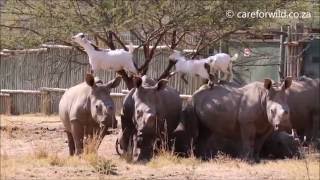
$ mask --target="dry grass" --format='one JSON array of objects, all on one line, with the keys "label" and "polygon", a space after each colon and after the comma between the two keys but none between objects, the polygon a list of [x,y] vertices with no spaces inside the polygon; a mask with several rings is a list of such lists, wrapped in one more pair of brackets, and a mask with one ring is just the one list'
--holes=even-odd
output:
[{"label": "dry grass", "polygon": [[49,156],[49,151],[48,147],[49,148],[47,144],[41,144],[37,146],[34,146],[33,149],[33,154],[36,159],[41,159],[48,158]]},{"label": "dry grass", "polygon": [[1,121],[1,126],[4,126],[8,124],[6,123],[19,122],[31,121],[36,122],[60,122],[59,118],[55,115],[43,116],[45,115],[38,113],[40,114],[28,114],[16,116],[14,116],[0,115]]},{"label": "dry grass", "polygon": [[[67,155],[68,152],[64,134],[56,132],[46,133],[35,136],[25,126],[33,127],[33,123],[43,126],[55,124],[50,122],[59,121],[58,117],[32,115],[7,117],[4,122],[1,115],[1,126],[8,129],[1,129],[1,143],[5,142],[6,144],[1,144],[1,175],[0,179],[96,179],[100,178],[111,179],[300,179],[320,179],[319,174],[320,170],[319,153],[306,154],[306,159],[264,160],[260,163],[251,165],[239,159],[232,158],[221,153],[215,158],[209,161],[202,161],[193,157],[189,158],[182,158],[177,156],[170,152],[162,150],[149,162],[145,164],[135,164],[129,163],[115,155],[114,143],[111,137],[115,139],[112,135],[107,136],[102,146],[103,150],[97,152],[95,149],[95,139],[85,145],[84,155],[71,157]],[[12,139],[8,135],[10,132],[14,135]],[[60,136],[56,141],[52,141],[52,137],[56,138]],[[41,137],[45,138],[41,140],[33,137]],[[13,141],[18,141],[18,144],[12,144]],[[31,146],[31,148],[26,149],[26,146]],[[7,121],[7,125],[2,123]],[[19,130],[19,136],[16,135]],[[40,123],[44,121],[48,123]],[[10,128],[9,126],[18,128]],[[17,149],[20,153],[16,153]],[[113,151],[108,149],[113,148]]]},{"label": "dry grass", "polygon": [[99,136],[96,134],[94,134],[93,137],[89,137],[85,140],[84,147],[84,154],[97,154],[97,149],[98,151],[97,147],[100,142],[99,140]]},{"label": "dry grass", "polygon": [[[136,177],[147,176],[151,173],[155,174],[161,177],[172,175],[172,172],[176,172],[176,178],[181,179],[187,178],[192,179],[197,179],[201,177],[205,178],[212,177],[212,179],[240,179],[263,179],[319,179],[319,166],[318,157],[309,157],[304,160],[288,159],[284,160],[262,161],[261,163],[252,165],[237,159],[233,159],[223,155],[213,160],[203,162],[195,158],[181,158],[171,154],[172,153],[163,153],[153,158],[150,162],[145,165],[128,164],[125,160],[118,159],[110,160],[93,153],[89,154],[85,154],[79,157],[73,157],[59,156],[53,153],[48,153],[46,157],[40,156],[37,158],[32,154],[22,157],[17,158],[13,157],[9,157],[4,154],[1,155],[1,170],[2,174],[8,177],[15,177],[17,172],[21,172],[21,170],[43,168],[49,169],[53,167],[60,167],[64,169],[81,169],[85,172],[94,172],[95,175],[102,176],[109,175],[116,176],[120,173],[123,177]],[[129,176],[133,171],[139,172],[140,173]],[[75,174],[73,174],[79,178],[84,176]]]},{"label": "dry grass", "polygon": [[154,158],[152,158],[150,162],[147,163],[148,166],[152,168],[159,168],[167,166],[182,165],[188,166],[192,166],[197,165],[201,163],[201,160],[198,159],[194,157],[186,158],[180,157],[170,152],[164,151],[159,152]]}]

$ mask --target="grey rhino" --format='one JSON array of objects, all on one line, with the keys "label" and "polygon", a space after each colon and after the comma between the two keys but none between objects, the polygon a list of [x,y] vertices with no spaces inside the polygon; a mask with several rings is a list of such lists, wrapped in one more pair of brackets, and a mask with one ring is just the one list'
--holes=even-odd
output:
[{"label": "grey rhino", "polygon": [[271,79],[265,79],[264,83],[258,82],[254,82],[240,88],[228,88],[224,86],[217,85],[210,89],[201,90],[194,93],[192,99],[192,104],[195,115],[199,122],[199,135],[197,139],[198,147],[198,154],[202,154],[201,149],[202,142],[206,142],[207,138],[211,134],[236,141],[241,142],[242,146],[241,157],[250,161],[255,160],[259,161],[259,153],[267,137],[274,131],[279,131],[292,127],[289,118],[289,107],[287,103],[287,97],[285,92],[291,85],[292,81],[292,77],[287,77],[280,87],[272,83]]},{"label": "grey rhino", "polygon": [[94,78],[91,74],[87,74],[85,82],[81,83],[70,88],[64,93],[60,101],[59,106],[59,115],[62,122],[65,128],[68,140],[69,151],[70,155],[81,154],[83,150],[83,142],[85,134],[89,135],[94,133],[94,130],[100,129],[99,126],[101,127],[102,133],[100,130],[100,139],[102,139],[108,127],[114,127],[116,124],[115,113],[115,109],[114,102],[110,96],[110,90],[118,86],[121,81],[121,77],[117,77],[113,80],[105,84],[95,82]]},{"label": "grey rhino", "polygon": [[281,131],[283,132],[274,132],[266,141],[263,146],[261,151],[261,155],[262,157],[273,158],[288,158],[297,157],[301,159],[302,155],[299,148],[300,146],[300,141],[293,136],[295,135],[289,134],[287,132]]},{"label": "grey rhino", "polygon": [[148,160],[152,157],[155,144],[157,144],[157,140],[161,139],[166,142],[161,145],[167,146],[171,146],[170,144],[172,137],[172,133],[178,125],[182,106],[182,102],[177,91],[172,88],[167,86],[167,80],[163,79],[157,82],[145,76],[141,77],[135,77],[135,88],[131,90],[125,98],[121,117],[122,133],[119,141],[121,149],[126,153],[130,154],[134,162],[135,161]]},{"label": "grey rhino", "polygon": [[189,101],[188,104],[183,108],[178,126],[176,128],[173,133],[174,143],[174,149],[176,154],[186,157],[193,153],[194,149],[193,148],[194,143],[197,138],[199,133],[199,129],[198,128],[199,126],[193,111],[193,106],[192,106]]},{"label": "grey rhino", "polygon": [[[275,131],[268,137],[263,145],[262,150],[261,148],[260,156],[264,158],[291,158],[296,157],[300,158],[302,155],[299,148],[300,146],[300,141],[296,139],[290,134],[284,131]],[[216,155],[219,151],[232,156],[233,157],[237,157],[241,154],[240,150],[242,145],[241,142],[234,140],[211,134],[207,140],[203,147],[206,154],[212,157]]]},{"label": "grey rhino", "polygon": [[287,92],[288,96],[288,103],[290,110],[290,117],[293,129],[297,129],[296,130],[301,139],[306,135],[308,142],[312,137],[315,139],[320,128],[319,123],[320,108],[319,95],[320,91],[319,90],[319,79],[312,79],[305,76],[301,76],[298,80],[294,80],[290,88]]},{"label": "grey rhino", "polygon": [[[196,146],[195,144],[197,140],[199,133],[199,125],[197,119],[193,110],[192,101],[193,100],[189,99],[186,106],[183,108],[180,121],[177,127],[174,131],[173,134],[175,141],[174,145],[175,153],[182,156],[189,156],[192,152],[193,154]],[[222,150],[216,146],[219,144],[216,140],[220,140],[212,136],[206,143],[204,152],[205,151],[209,154],[214,154],[211,152],[217,152],[218,148],[220,150]],[[234,82],[223,82],[219,84],[219,85],[229,89],[235,89],[241,87],[241,84]],[[201,86],[197,91],[206,90],[204,89],[212,88],[206,84],[206,85]],[[211,136],[210,132],[206,135]],[[225,142],[227,141],[222,141]]]}]

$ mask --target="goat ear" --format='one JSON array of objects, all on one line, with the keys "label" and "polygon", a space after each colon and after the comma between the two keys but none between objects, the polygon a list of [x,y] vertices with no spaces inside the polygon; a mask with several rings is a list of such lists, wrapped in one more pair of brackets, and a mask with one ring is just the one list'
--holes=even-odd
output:
[{"label": "goat ear", "polygon": [[270,90],[272,86],[272,80],[270,79],[264,79],[264,87],[268,90]]},{"label": "goat ear", "polygon": [[165,88],[167,83],[168,83],[168,80],[166,79],[162,79],[160,80],[159,80],[157,84],[155,86],[157,90],[161,90]]},{"label": "goat ear", "polygon": [[281,88],[284,90],[288,89],[291,85],[292,83],[292,77],[290,76],[288,77],[286,77],[283,83]]},{"label": "goat ear", "polygon": [[134,76],[133,78],[134,86],[137,88],[141,87],[142,83],[142,78],[137,76]]},{"label": "goat ear", "polygon": [[107,87],[111,89],[112,88],[116,88],[120,83],[122,79],[121,76],[117,76],[116,78],[112,80],[107,83]]},{"label": "goat ear", "polygon": [[86,76],[85,80],[88,85],[92,87],[95,86],[95,82],[94,78],[92,74],[86,74]]}]

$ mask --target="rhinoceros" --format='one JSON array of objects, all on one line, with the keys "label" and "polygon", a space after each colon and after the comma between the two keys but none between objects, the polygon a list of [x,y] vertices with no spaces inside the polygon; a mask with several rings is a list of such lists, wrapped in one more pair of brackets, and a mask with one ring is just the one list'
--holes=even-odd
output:
[{"label": "rhinoceros", "polygon": [[319,131],[319,120],[320,110],[319,93],[320,95],[319,86],[319,79],[312,79],[305,76],[301,76],[298,80],[294,80],[290,88],[287,92],[288,96],[288,103],[290,110],[290,117],[293,129],[296,129],[298,134],[302,138],[306,135],[308,142],[312,137],[316,138],[317,134]]},{"label": "rhinoceros", "polygon": [[122,133],[119,141],[121,149],[131,155],[133,161],[149,160],[153,156],[154,146],[157,142],[157,139],[165,139],[163,146],[169,146],[172,138],[172,133],[178,125],[181,112],[182,104],[179,94],[176,90],[166,85],[168,80],[162,79],[157,82],[145,76],[135,78],[135,88],[131,90],[125,98],[121,117]]},{"label": "rhinoceros", "polygon": [[285,158],[289,158],[296,157],[301,158],[302,156],[301,152],[300,151],[300,143],[299,139],[294,136],[293,134],[288,134],[287,132],[281,131],[283,132],[274,132],[266,141],[263,146],[261,151],[261,155],[262,157],[271,158],[281,158],[281,159]]},{"label": "rhinoceros", "polygon": [[70,155],[81,154],[83,150],[83,142],[85,133],[91,135],[94,133],[92,132],[100,127],[102,131],[99,135],[103,136],[98,138],[102,139],[108,127],[114,127],[116,124],[115,113],[115,109],[114,102],[110,96],[111,89],[117,87],[121,81],[121,77],[117,77],[106,84],[96,83],[94,78],[91,74],[87,74],[85,82],[79,84],[68,89],[63,95],[60,101],[59,106],[59,115],[62,122],[65,128],[68,140],[69,151]]},{"label": "rhinoceros", "polygon": [[[199,125],[197,119],[193,110],[192,101],[193,100],[189,99],[186,106],[183,109],[181,115],[180,121],[177,127],[174,131],[173,134],[175,141],[174,147],[175,149],[175,153],[182,156],[188,156],[195,152],[194,151],[196,146],[195,144],[197,140],[199,133]],[[218,139],[216,138],[209,138],[209,139],[206,143],[206,150],[203,150],[209,152],[206,154],[213,154],[210,152],[214,151],[217,152],[217,150],[222,150],[218,148],[215,146],[219,143],[215,141]],[[235,89],[241,87],[242,85],[238,83],[234,82],[223,82],[218,85],[220,85],[227,88],[233,88]],[[205,90],[211,87],[206,84],[205,85],[201,86],[197,91]],[[206,135],[211,136],[210,132]]]},{"label": "rhinoceros", "polygon": [[284,81],[281,86],[276,85],[269,79],[265,79],[264,83],[260,82],[254,82],[240,88],[229,88],[225,86],[217,85],[210,89],[203,89],[194,93],[192,99],[193,110],[199,122],[199,135],[197,139],[198,147],[198,154],[202,155],[201,148],[202,142],[206,142],[208,135],[213,134],[225,138],[240,142],[242,146],[241,157],[251,162],[254,160],[259,161],[259,153],[267,137],[274,131],[281,131],[291,127],[291,123],[289,117],[289,107],[287,103],[287,97],[285,92],[291,85],[292,81],[292,77],[287,77]]}]

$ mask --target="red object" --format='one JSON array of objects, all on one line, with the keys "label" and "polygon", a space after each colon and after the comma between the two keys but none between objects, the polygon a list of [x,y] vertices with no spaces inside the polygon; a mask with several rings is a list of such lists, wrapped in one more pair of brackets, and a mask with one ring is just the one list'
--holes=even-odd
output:
[{"label": "red object", "polygon": [[244,54],[242,54],[246,57],[247,57],[251,56],[252,52],[251,49],[247,48],[244,49]]}]

